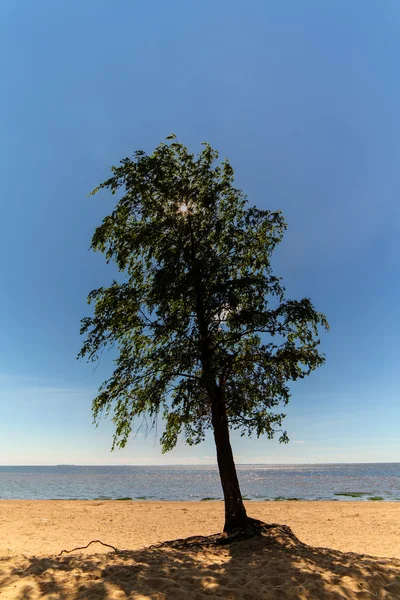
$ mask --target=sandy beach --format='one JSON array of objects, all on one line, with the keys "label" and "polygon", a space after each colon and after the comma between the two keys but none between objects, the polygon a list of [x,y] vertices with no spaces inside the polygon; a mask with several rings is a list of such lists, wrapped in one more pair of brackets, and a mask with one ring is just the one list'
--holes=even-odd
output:
[{"label": "sandy beach", "polygon": [[[268,535],[222,547],[192,547],[188,549],[156,545],[168,540],[213,534],[221,530],[223,521],[223,502],[47,501],[11,501],[0,501],[0,600],[55,600],[114,599],[157,600],[193,598],[198,600],[213,597],[231,599],[329,599],[358,598],[400,599],[400,503],[382,502],[304,502],[246,502],[248,514],[265,522],[286,525],[292,529],[295,538],[285,528],[273,527]],[[114,546],[120,553],[95,542],[87,549],[57,556],[62,551],[85,545],[96,539]]]}]

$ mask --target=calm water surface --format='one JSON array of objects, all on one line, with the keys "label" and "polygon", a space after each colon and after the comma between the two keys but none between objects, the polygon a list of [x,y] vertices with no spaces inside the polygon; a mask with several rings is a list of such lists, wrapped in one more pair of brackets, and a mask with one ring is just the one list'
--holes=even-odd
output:
[{"label": "calm water surface", "polygon": [[[159,500],[200,500],[204,498],[223,498],[217,467],[211,466],[43,466],[16,467],[0,466],[0,499],[64,499],[125,498]],[[363,494],[356,499],[366,500],[370,497],[381,496],[385,500],[400,500],[400,463],[379,464],[280,465],[238,465],[238,472],[243,495],[250,499],[258,500],[284,498],[352,500],[351,496],[341,494],[358,493]]]}]

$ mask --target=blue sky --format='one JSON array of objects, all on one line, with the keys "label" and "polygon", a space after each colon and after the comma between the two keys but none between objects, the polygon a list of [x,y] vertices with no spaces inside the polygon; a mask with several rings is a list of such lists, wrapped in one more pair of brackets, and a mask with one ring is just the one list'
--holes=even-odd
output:
[{"label": "blue sky", "polygon": [[0,464],[125,464],[214,462],[212,439],[193,449],[180,444],[174,451],[162,457],[154,435],[137,437],[124,451],[110,453],[112,425],[104,421],[97,430],[91,424],[90,403],[98,386],[111,370],[107,356],[96,368],[74,359],[80,348],[79,320],[88,313],[85,296],[93,288],[110,283],[113,273],[100,256],[87,251],[93,229],[114,206],[111,196],[88,198],[87,193],[108,176],[110,166],[139,148],[149,151],[172,131],[195,152],[205,139],[231,160],[238,184],[259,207],[283,210],[289,230],[275,257],[275,271],[283,276],[289,297],[308,297],[328,316],[332,331],[322,339],[328,363],[306,381],[294,386],[286,424],[291,441],[287,446],[263,439],[232,438],[238,463],[364,462],[399,461],[400,451],[399,352],[400,260],[399,247],[400,131],[399,104],[400,4],[396,1],[247,0],[140,2],[132,0],[70,2],[3,0],[0,4],[0,66],[3,84],[0,98],[1,260],[2,292],[0,296]]}]

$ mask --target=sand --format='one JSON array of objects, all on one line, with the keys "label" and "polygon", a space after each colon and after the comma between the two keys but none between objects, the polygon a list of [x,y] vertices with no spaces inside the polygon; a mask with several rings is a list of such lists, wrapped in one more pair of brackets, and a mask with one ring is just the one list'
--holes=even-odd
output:
[{"label": "sand", "polygon": [[[215,598],[237,600],[268,599],[331,600],[348,599],[400,599],[400,503],[380,502],[246,502],[249,515],[269,523],[280,523],[291,527],[294,537],[284,528],[274,527],[264,536],[223,547],[177,547],[153,546],[167,540],[215,533],[221,530],[223,519],[223,502],[42,501],[0,501],[0,600],[107,600],[173,600]],[[63,550],[86,545],[95,538],[118,548],[118,554],[96,542],[87,549],[57,556]]]}]

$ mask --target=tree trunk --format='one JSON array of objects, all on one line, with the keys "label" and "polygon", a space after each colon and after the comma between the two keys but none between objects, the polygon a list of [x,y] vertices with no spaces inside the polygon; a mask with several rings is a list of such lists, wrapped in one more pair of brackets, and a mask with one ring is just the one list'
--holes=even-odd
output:
[{"label": "tree trunk", "polygon": [[205,291],[199,266],[196,259],[196,245],[189,212],[188,219],[191,241],[191,267],[195,296],[196,314],[199,332],[199,346],[201,358],[203,382],[208,393],[211,404],[211,415],[220,477],[224,495],[225,507],[225,519],[224,532],[229,532],[235,529],[246,529],[250,522],[247,516],[242,498],[238,480],[230,441],[228,421],[226,406],[223,390],[217,385],[215,375],[212,368],[213,358],[211,348],[209,331],[204,304]]},{"label": "tree trunk", "polygon": [[213,399],[211,408],[213,429],[217,455],[217,459],[222,487],[223,489],[225,505],[225,520],[224,531],[229,532],[235,529],[240,528],[245,529],[249,522],[243,502],[240,489],[230,441],[228,422],[225,401],[220,391],[218,395]]}]

